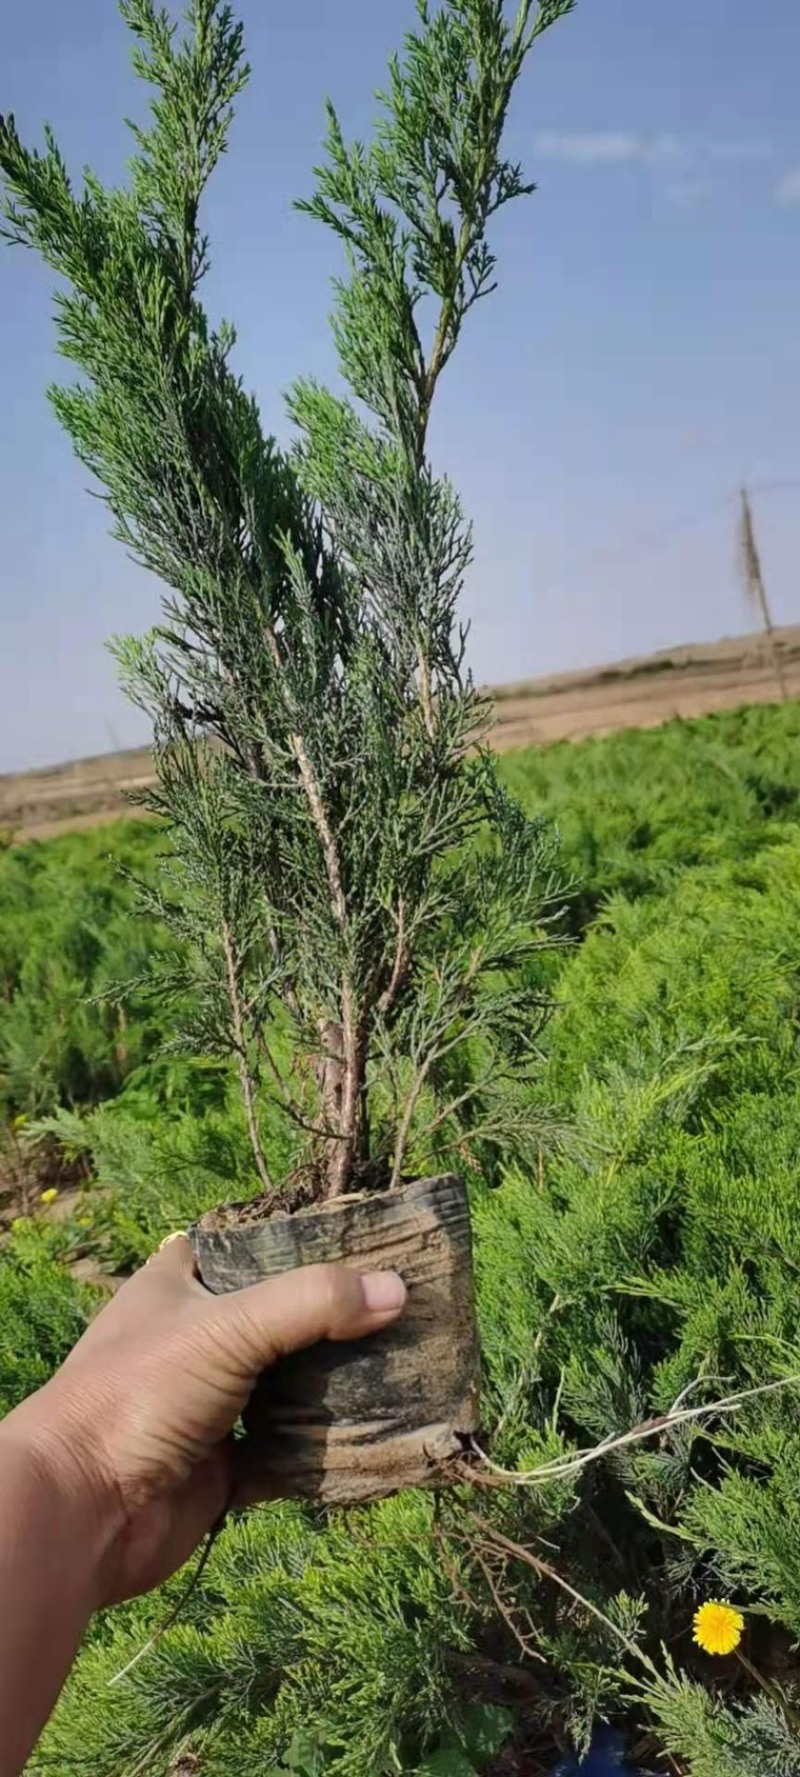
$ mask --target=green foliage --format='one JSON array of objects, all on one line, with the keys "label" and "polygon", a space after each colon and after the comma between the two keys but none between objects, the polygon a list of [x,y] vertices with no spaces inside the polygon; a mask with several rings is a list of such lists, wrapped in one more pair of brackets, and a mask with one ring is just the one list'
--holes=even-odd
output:
[{"label": "green foliage", "polygon": [[[80,1247],[123,1269],[141,1260],[165,1232],[247,1183],[268,1189],[296,1163],[309,1122],[320,1167],[396,1172],[405,1155],[479,1157],[473,1188],[487,1442],[516,1477],[555,1464],[549,1481],[397,1499],[343,1518],[278,1506],[230,1524],[182,1618],[117,1690],[107,1684],[159,1623],[165,1598],[139,1601],[97,1623],[31,1771],[172,1777],[184,1759],[205,1777],[260,1773],[465,1777],[492,1760],[511,1727],[506,1696],[525,1697],[515,1727],[585,1746],[598,1714],[617,1720],[696,1777],[798,1777],[798,1694],[788,1646],[800,1633],[800,1388],[759,1394],[732,1414],[710,1411],[715,1398],[800,1374],[798,1029],[800,932],[800,710],[790,703],[492,761],[467,746],[483,711],[464,670],[455,610],[471,542],[454,493],[427,463],[427,429],[438,380],[495,272],[486,225],[525,185],[501,151],[504,114],[533,39],[569,6],[558,0],[508,22],[498,0],[451,0],[420,18],[395,62],[371,145],[346,144],[334,111],[310,211],[345,242],[350,276],[337,290],[334,328],[349,398],[300,383],[290,399],[299,437],[291,457],[277,450],[231,368],[232,330],[210,326],[197,295],[208,253],[197,210],[245,74],[239,28],[216,0],[195,0],[182,35],[146,0],[125,0],[154,103],[125,190],[72,189],[54,141],[31,156],[9,122],[0,131],[11,236],[34,243],[61,275],[59,340],[83,379],[54,397],[79,454],[105,487],[118,535],[171,589],[155,636],[119,648],[128,682],[157,718],[162,825],[5,853],[0,861],[0,1090],[6,1114],[25,1112],[94,1170],[77,1218],[57,1235],[18,1225],[0,1259],[0,1405],[6,1410],[45,1377],[81,1329],[94,1301],[62,1263]],[[690,1642],[696,1604],[722,1594],[746,1615],[745,1665],[708,1663]],[[563,1473],[569,1455],[625,1433],[681,1398],[706,1415]],[[552,946],[554,814],[577,882],[561,926],[583,941],[569,953]],[[100,856],[109,842],[137,877],[150,924],[131,923],[132,885]],[[543,1028],[554,985],[561,1014]],[[563,1131],[546,1154],[542,1128]]]},{"label": "green foliage", "polygon": [[[692,1404],[800,1374],[798,1341],[797,946],[800,935],[800,833],[785,826],[781,840],[744,861],[674,872],[668,891],[630,903],[617,894],[559,979],[563,1013],[552,1033],[548,1086],[566,1096],[579,1118],[580,1148],[548,1164],[538,1190],[513,1178],[478,1208],[478,1270],[486,1311],[485,1349],[503,1432],[503,1459],[521,1469],[542,1462],[542,1453],[520,1448],[527,1424],[557,1398],[565,1440],[585,1445],[620,1433],[689,1392]],[[798,1466],[800,1462],[800,1392],[797,1385],[753,1401],[729,1419],[717,1418],[619,1452],[606,1470],[589,1471],[581,1490],[582,1512],[559,1528],[560,1568],[585,1595],[594,1599],[613,1548],[618,1576],[632,1589],[646,1576],[647,1642],[651,1653],[686,1636],[695,1604],[704,1596],[734,1597],[755,1627],[764,1618],[774,1626],[772,1644],[760,1631],[752,1658],[781,1666],[777,1626],[798,1633]],[[788,1719],[773,1705],[729,1710],[688,1676],[652,1700],[669,1745],[696,1775],[797,1769],[797,1731],[790,1687]],[[603,1541],[586,1536],[589,1508]]]},{"label": "green foliage", "polygon": [[165,1777],[179,1748],[200,1750],[204,1777],[227,1777],[289,1763],[313,1734],[334,1777],[409,1770],[440,1742],[443,1716],[474,1752],[499,1724],[460,1707],[451,1670],[455,1655],[468,1644],[447,1581],[433,1557],[429,1536],[431,1505],[423,1496],[409,1495],[347,1519],[314,1526],[297,1507],[282,1506],[255,1512],[229,1526],[184,1620],[167,1634],[155,1656],[112,1693],[106,1682],[131,1656],[152,1625],[156,1605],[149,1599],[112,1614],[81,1661],[42,1748],[42,1768],[76,1768],[100,1777],[123,1777],[145,1758],[148,1777]]},{"label": "green foliage", "polygon": [[158,924],[132,919],[133,887],[120,871],[154,870],[158,851],[158,836],[132,823],[43,844],[32,844],[0,855],[0,1115],[40,1116],[58,1103],[77,1106],[96,1103],[114,1093],[128,1074],[151,1057],[164,1031],[164,1015],[154,1006],[134,1017],[102,995],[119,979],[128,980],[142,972],[150,958],[164,948],[166,934]]},{"label": "green foliage", "polygon": [[[146,1062],[143,1084],[172,1105],[187,1092],[193,1069],[159,1055],[160,1046],[175,1035],[175,1010],[143,995],[123,1001],[124,1020],[113,1000],[95,999],[104,989],[145,976],[154,948],[163,949],[167,937],[158,921],[131,917],[134,888],[126,873],[150,886],[161,870],[165,838],[156,824],[119,825],[20,848],[0,858],[0,1092],[6,1112],[38,1115],[57,1102],[88,1105],[106,1098]],[[630,732],[572,746],[565,743],[500,759],[500,777],[531,810],[551,810],[562,831],[562,861],[579,884],[571,900],[572,916],[580,921],[618,888],[628,901],[661,893],[691,864],[746,860],[782,842],[800,800],[796,782],[796,756],[800,738],[798,705],[760,706],[646,732]],[[540,961],[556,975],[563,959],[556,952]],[[179,951],[169,946],[177,991]]]},{"label": "green foliage", "polygon": [[756,1777],[797,1777],[800,1772],[800,1745],[796,1730],[777,1707],[761,1695],[749,1708],[739,1705],[727,1709],[700,1685],[677,1675],[671,1667],[664,1681],[648,1689],[647,1699],[661,1726],[664,1745],[672,1753],[690,1762],[692,1777]]},{"label": "green foliage", "polygon": [[800,734],[800,705],[788,702],[780,707],[760,705],[688,721],[675,721],[660,729],[622,732],[572,745],[568,742],[507,756],[502,762],[502,776],[527,809],[550,814],[560,827],[566,859],[576,874],[576,888],[570,905],[573,930],[581,931],[615,889],[630,899],[667,889],[677,873],[692,865],[746,859],[781,836],[782,823],[797,821],[800,797],[796,763]]},{"label": "green foliage", "polygon": [[[531,189],[501,148],[509,102],[534,44],[573,0],[523,0],[510,23],[501,0],[449,0],[434,13],[420,0],[417,26],[392,64],[372,145],[346,144],[332,107],[325,164],[307,208],[346,244],[350,276],[338,286],[333,330],[350,401],[299,383],[290,406],[300,435],[291,459],[263,434],[257,408],[230,368],[234,330],[211,325],[199,297],[210,251],[199,220],[202,194],[227,141],[235,101],[247,78],[240,27],[221,0],[191,0],[182,32],[151,0],[122,0],[135,41],[134,68],[152,89],[149,127],[137,128],[128,186],[109,190],[88,172],[77,196],[51,132],[41,154],[25,149],[11,118],[0,123],[7,238],[37,250],[62,279],[55,307],[59,345],[80,375],[51,398],[80,458],[105,490],[117,536],[165,584],[162,621],[152,636],[118,644],[124,683],[153,718],[160,781],[151,806],[167,819],[174,858],[147,903],[179,940],[180,958],[150,972],[156,1001],[189,1004],[183,1040],[202,1055],[231,1058],[238,1073],[257,1182],[269,1197],[280,1187],[265,1145],[261,1105],[277,1103],[320,1190],[343,1191],[355,1179],[397,1183],[406,1165],[429,1165],[437,1131],[498,1143],[507,1123],[520,1147],[526,1126],[497,1082],[528,1079],[544,1007],[541,979],[530,975],[554,892],[552,840],[503,793],[489,755],[471,756],[485,713],[466,670],[457,607],[472,544],[455,493],[428,463],[427,434],[436,388],[471,311],[495,284],[488,228],[498,211]],[[271,1048],[278,1008],[291,1045],[289,1066]],[[453,1066],[478,1040],[480,1060],[450,1089]],[[490,835],[485,851],[464,854],[480,826]]]},{"label": "green foliage", "polygon": [[55,1233],[35,1223],[19,1221],[0,1258],[0,1418],[13,1409],[19,1402],[46,1382],[80,1337],[103,1297],[100,1291],[75,1283],[60,1261],[60,1241]]},{"label": "green foliage", "polygon": [[416,1769],[415,1777],[475,1777],[500,1750],[508,1739],[513,1725],[513,1720],[508,1711],[496,1705],[478,1703],[466,1708],[462,1713],[458,1731],[452,1730],[443,1735],[439,1745],[430,1753]]},{"label": "green foliage", "polygon": [[[542,1739],[552,1718],[584,1744],[596,1712],[626,1722],[639,1662],[623,1650],[622,1634],[665,1674],[646,1704],[672,1754],[693,1777],[796,1772],[795,1696],[786,1649],[799,1630],[800,1392],[791,1389],[638,1446],[542,1488],[458,1494],[445,1504],[448,1564],[431,1532],[431,1502],[413,1496],[328,1523],[284,1507],[232,1524],[183,1620],[118,1691],[104,1682],[134,1654],[168,1607],[163,1598],[139,1602],[99,1624],[33,1769],[128,1777],[138,1760],[165,1777],[183,1749],[199,1758],[203,1777],[286,1768],[303,1756],[336,1773],[482,1768],[467,1735],[467,1705],[506,1706],[491,1662],[533,1674],[523,1717]],[[666,809],[677,833],[670,860],[627,896],[617,889],[578,947],[550,957],[561,1011],[546,1035],[546,1069],[530,1094],[574,1127],[570,1140],[534,1168],[512,1168],[498,1192],[473,1185],[476,1261],[486,1374],[485,1417],[496,1461],[523,1472],[626,1429],[688,1390],[691,1403],[800,1372],[797,1042],[800,832],[786,816],[760,815],[746,799],[756,733],[763,777],[789,782],[792,706],[626,738],[632,768],[647,739],[653,807]],[[93,1156],[94,1178],[80,1204],[82,1245],[123,1268],[141,1259],[164,1233],[219,1199],[243,1167],[248,1135],[235,1085],[225,1071],[168,1059],[135,1070],[116,1097],[82,1115],[60,1111],[47,1125]],[[778,1691],[771,1699],[748,1694],[745,1674],[735,1705],[716,1692],[717,1671],[691,1649],[691,1617],[699,1601],[732,1596],[747,1616],[747,1655]],[[548,1664],[526,1662],[459,1530],[471,1511],[548,1562],[606,1619],[602,1622],[543,1575],[509,1558],[501,1575],[512,1622]],[[717,821],[723,842],[682,867],[680,821],[690,786],[727,723],[730,767]],[[611,795],[622,739],[573,749],[578,807],[581,757],[609,786],[593,807],[599,845],[620,817]],[[37,1291],[17,1288],[12,1348],[38,1349]],[[562,782],[563,748],[536,755],[538,781]],[[563,795],[565,846],[577,846],[575,804]],[[141,828],[140,875],[162,841]],[[279,1119],[268,1130],[271,1153],[289,1138]],[[70,1302],[76,1287],[54,1263],[48,1260]],[[664,1642],[676,1660],[674,1680],[662,1658]],[[148,1008],[133,1003],[131,1029]]]},{"label": "green foliage", "polygon": [[[164,1098],[163,1080],[132,1079],[118,1098],[82,1118],[60,1112],[40,1125],[70,1152],[91,1156],[93,1178],[81,1199],[82,1251],[95,1253],[113,1270],[126,1271],[145,1260],[169,1231],[183,1227],[230,1193],[232,1184],[247,1168],[248,1140],[240,1102],[231,1085],[213,1075],[208,1084],[202,1071],[193,1071],[177,1099]],[[279,1127],[274,1134],[277,1153],[286,1131]],[[207,1096],[197,1089],[207,1084]]]}]

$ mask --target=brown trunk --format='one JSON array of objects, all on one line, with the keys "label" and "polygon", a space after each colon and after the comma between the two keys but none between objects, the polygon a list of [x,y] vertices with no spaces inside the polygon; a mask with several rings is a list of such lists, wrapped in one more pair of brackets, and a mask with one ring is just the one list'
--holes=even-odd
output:
[{"label": "brown trunk", "polygon": [[265,1495],[310,1498],[341,1505],[377,1498],[407,1486],[431,1485],[446,1478],[447,1463],[462,1453],[462,1436],[478,1429],[479,1355],[474,1308],[469,1212],[464,1182],[454,1177],[409,1182],[395,1190],[334,1199],[297,1212],[261,1221],[211,1213],[192,1234],[200,1275],[209,1289],[221,1294],[308,1263],[341,1262],[360,1269],[397,1269],[410,1289],[402,1321],[373,1338],[350,1344],[321,1344],[286,1359],[258,1385],[245,1416],[246,1429],[256,1445]]},{"label": "brown trunk", "polygon": [[325,1129],[331,1132],[338,1132],[341,1122],[344,1047],[342,1025],[332,1021],[325,1021],[321,1026],[322,1051],[317,1064],[317,1075]]}]

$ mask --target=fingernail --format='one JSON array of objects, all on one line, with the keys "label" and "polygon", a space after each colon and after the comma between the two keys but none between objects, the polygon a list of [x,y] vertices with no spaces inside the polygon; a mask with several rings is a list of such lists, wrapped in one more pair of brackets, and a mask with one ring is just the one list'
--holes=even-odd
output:
[{"label": "fingernail", "polygon": [[182,1230],[178,1230],[167,1235],[161,1242],[159,1246],[160,1251],[168,1245],[178,1239],[186,1238],[186,1231]]},{"label": "fingernail", "polygon": [[405,1285],[399,1275],[391,1271],[362,1273],[361,1280],[365,1302],[369,1311],[378,1314],[399,1310],[405,1302],[407,1293]]}]

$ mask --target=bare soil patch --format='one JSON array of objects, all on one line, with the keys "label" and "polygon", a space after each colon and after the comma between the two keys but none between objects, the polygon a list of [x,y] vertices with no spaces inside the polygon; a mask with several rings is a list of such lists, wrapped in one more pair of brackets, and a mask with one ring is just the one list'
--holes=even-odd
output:
[{"label": "bare soil patch", "polygon": [[[576,740],[625,728],[655,727],[679,716],[684,719],[747,704],[778,701],[779,692],[761,634],[703,644],[692,644],[598,668],[558,675],[494,688],[495,722],[492,743],[500,751],[560,740]],[[26,773],[0,776],[0,833],[10,833],[15,843],[79,830],[141,813],[127,798],[153,781],[150,752],[143,748],[99,756]],[[775,631],[789,693],[800,698],[800,625]]]}]

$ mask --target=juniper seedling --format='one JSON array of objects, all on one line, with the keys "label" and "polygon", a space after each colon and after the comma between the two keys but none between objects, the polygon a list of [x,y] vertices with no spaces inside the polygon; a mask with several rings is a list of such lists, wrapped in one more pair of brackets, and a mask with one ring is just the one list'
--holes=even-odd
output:
[{"label": "juniper seedling", "polygon": [[512,21],[500,0],[417,0],[417,24],[392,62],[372,142],[348,144],[331,106],[325,160],[306,208],[344,243],[349,272],[337,286],[333,329],[349,398],[300,381],[289,399],[298,439],[288,454],[263,432],[257,406],[232,369],[233,327],[210,324],[199,295],[210,254],[199,216],[204,189],[226,145],[234,104],[247,78],[241,27],[221,0],[190,0],[183,28],[149,0],[121,0],[138,74],[152,89],[149,123],[136,126],[127,184],[110,190],[88,171],[76,191],[51,131],[41,153],[24,148],[11,117],[0,124],[6,238],[36,248],[60,278],[55,303],[59,346],[79,375],[50,396],[80,458],[104,491],[117,537],[165,585],[162,620],[150,636],[116,644],[126,689],[152,715],[159,780],[150,804],[169,824],[174,854],[154,903],[182,943],[140,986],[189,1010],[181,1041],[200,1052],[235,1059],[259,1187],[269,1203],[296,1190],[273,1177],[262,1139],[263,1105],[275,1098],[296,1133],[297,1174],[318,1196],[392,1182],[464,1144],[484,1155],[537,1137],[526,1084],[547,1005],[538,959],[555,890],[552,839],[502,791],[482,741],[488,713],[468,674],[458,606],[472,538],[451,485],[432,471],[427,439],[435,395],[472,309],[496,287],[489,227],[498,210],[534,189],[502,151],[508,107],[530,52],[573,0],[522,0]]}]

